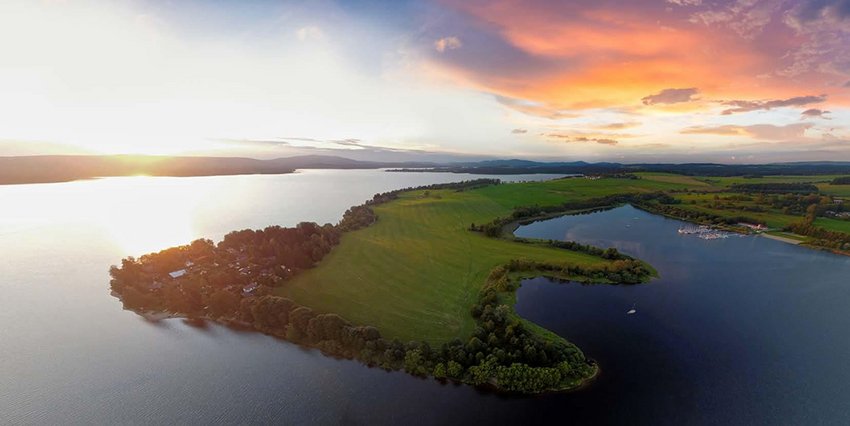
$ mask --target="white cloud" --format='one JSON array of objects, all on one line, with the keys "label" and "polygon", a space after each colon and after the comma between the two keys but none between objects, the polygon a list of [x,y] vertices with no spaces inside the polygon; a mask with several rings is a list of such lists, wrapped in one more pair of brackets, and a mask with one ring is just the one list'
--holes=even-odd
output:
[{"label": "white cloud", "polygon": [[299,40],[303,41],[312,40],[322,40],[325,36],[323,32],[319,27],[315,26],[307,26],[300,28],[296,31],[296,36]]},{"label": "white cloud", "polygon": [[448,50],[453,50],[462,47],[462,42],[457,37],[451,36],[449,37],[444,37],[434,42],[434,46],[437,51],[442,53]]},{"label": "white cloud", "polygon": [[702,4],[702,0],[665,0],[669,3],[674,4],[681,6],[698,6]]}]

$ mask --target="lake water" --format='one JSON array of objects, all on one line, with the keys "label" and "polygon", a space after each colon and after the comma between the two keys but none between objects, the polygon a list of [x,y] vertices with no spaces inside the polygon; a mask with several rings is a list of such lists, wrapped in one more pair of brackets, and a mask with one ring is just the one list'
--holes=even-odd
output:
[{"label": "lake water", "polygon": [[[850,423],[850,317],[844,309],[850,305],[850,259],[754,237],[707,241],[675,234],[680,223],[625,207],[592,215],[559,218],[519,228],[519,235],[577,240],[603,246],[614,246],[656,265],[662,278],[640,286],[584,286],[529,279],[518,292],[518,312],[572,340],[602,364],[603,373],[594,385],[580,392],[527,398],[510,398],[365,367],[356,362],[336,360],[260,334],[234,331],[217,325],[195,326],[178,319],[150,323],[123,309],[108,291],[108,267],[128,255],[137,255],[203,237],[218,239],[233,229],[295,224],[300,221],[336,222],[346,209],[380,192],[401,187],[469,179],[469,175],[316,170],[289,175],[186,178],[116,178],[56,184],[0,186],[0,424],[230,424],[234,423],[365,424],[527,423],[576,421],[667,424],[790,423]],[[624,315],[634,303],[637,314]]]},{"label": "lake water", "polygon": [[[595,214],[564,217],[525,226],[516,233],[521,236],[579,241],[603,247],[616,247],[657,267],[661,277],[647,284],[632,286],[557,284],[542,278],[526,281],[518,293],[517,312],[571,340],[602,365],[603,375],[585,394],[609,401],[611,411],[602,418],[626,423],[799,424],[850,424],[850,258],[812,250],[756,236],[711,240],[677,234],[677,228],[688,225],[627,206]],[[635,315],[625,315],[634,305]]]}]

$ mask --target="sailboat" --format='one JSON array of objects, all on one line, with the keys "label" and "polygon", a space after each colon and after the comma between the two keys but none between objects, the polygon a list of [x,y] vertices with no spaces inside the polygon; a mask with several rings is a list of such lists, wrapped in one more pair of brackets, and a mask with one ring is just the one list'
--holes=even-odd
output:
[{"label": "sailboat", "polygon": [[631,309],[627,311],[627,315],[631,315],[636,313],[635,305],[634,303]]}]

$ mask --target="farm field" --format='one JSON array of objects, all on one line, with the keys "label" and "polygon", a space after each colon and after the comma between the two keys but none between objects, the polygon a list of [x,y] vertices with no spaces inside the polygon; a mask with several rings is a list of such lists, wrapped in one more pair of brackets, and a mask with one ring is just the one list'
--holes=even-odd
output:
[{"label": "farm field", "polygon": [[419,339],[435,344],[470,335],[475,324],[469,310],[476,300],[488,274],[495,267],[514,259],[525,259],[558,264],[594,265],[607,260],[581,253],[487,237],[468,230],[471,223],[486,223],[498,217],[509,215],[515,206],[549,205],[616,194],[687,188],[686,183],[645,179],[597,179],[572,178],[543,182],[495,185],[464,192],[448,190],[406,192],[396,201],[374,207],[379,219],[373,226],[345,234],[340,245],[315,268],[304,272],[279,290],[281,294],[321,312],[334,312],[355,323],[374,325],[387,337],[405,340]]}]

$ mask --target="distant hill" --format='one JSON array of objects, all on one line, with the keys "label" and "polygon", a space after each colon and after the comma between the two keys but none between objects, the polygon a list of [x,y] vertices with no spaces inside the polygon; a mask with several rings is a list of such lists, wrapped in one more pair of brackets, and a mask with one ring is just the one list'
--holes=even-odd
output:
[{"label": "distant hill", "polygon": [[649,164],[589,163],[583,161],[565,162],[542,162],[518,159],[492,160],[448,163],[412,162],[383,162],[355,160],[343,157],[326,155],[309,155],[263,160],[234,157],[182,157],[123,155],[103,156],[81,155],[44,156],[0,157],[0,184],[12,184],[58,182],[101,177],[142,175],[155,176],[200,176],[254,174],[279,174],[290,173],[298,169],[362,169],[395,168],[400,172],[420,172],[424,171],[481,174],[603,174],[647,171],[706,176],[818,175],[835,174],[850,174],[850,162],[806,162],[740,165],[705,163],[667,164]]},{"label": "distant hill", "polygon": [[409,166],[414,167],[435,165],[431,163],[386,163],[359,161],[341,157],[313,155],[266,160],[232,157],[181,157],[126,155],[100,156],[79,155],[0,157],[0,184],[42,183],[67,181],[100,177],[145,175],[152,176],[200,176],[254,174],[279,174],[290,173],[298,169],[371,169],[385,167]]},{"label": "distant hill", "polygon": [[461,163],[407,171],[431,171],[480,174],[523,174],[538,173],[561,174],[600,174],[646,172],[661,172],[700,176],[712,176],[716,177],[731,176],[798,175],[815,175],[850,174],[850,162],[810,162],[736,165],[709,163],[696,163],[674,164],[659,163],[635,164],[570,162],[539,162],[520,160],[489,160],[472,163]]}]

